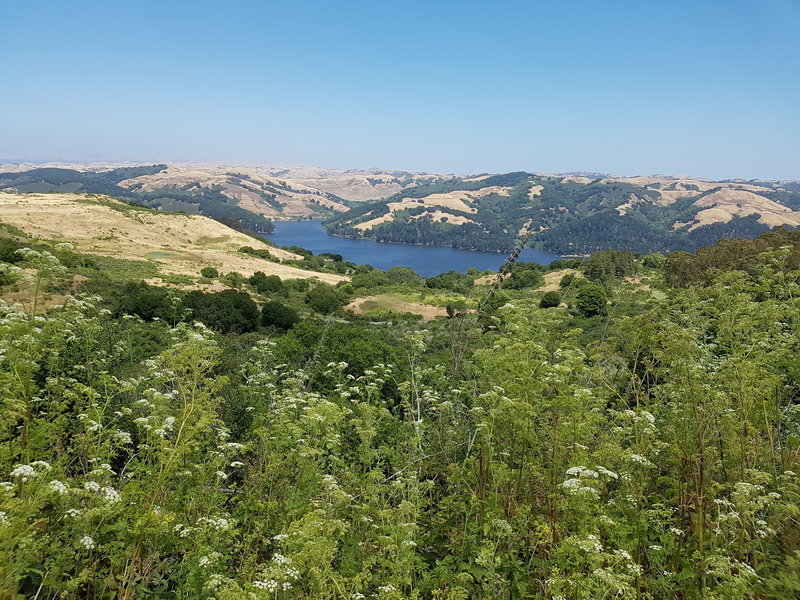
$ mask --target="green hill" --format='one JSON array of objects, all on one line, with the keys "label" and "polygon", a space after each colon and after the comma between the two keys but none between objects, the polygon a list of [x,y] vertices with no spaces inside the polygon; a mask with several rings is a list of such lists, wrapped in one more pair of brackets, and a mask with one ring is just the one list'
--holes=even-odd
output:
[{"label": "green hill", "polygon": [[754,237],[776,225],[800,226],[800,193],[792,182],[715,182],[673,177],[649,177],[627,178],[535,175],[521,172],[475,178],[460,178],[433,184],[424,184],[382,200],[363,204],[328,219],[324,226],[330,234],[392,242],[438,245],[492,251],[512,249],[522,234],[528,236],[528,245],[562,254],[583,254],[607,248],[622,248],[644,253],[695,249],[724,237]]}]

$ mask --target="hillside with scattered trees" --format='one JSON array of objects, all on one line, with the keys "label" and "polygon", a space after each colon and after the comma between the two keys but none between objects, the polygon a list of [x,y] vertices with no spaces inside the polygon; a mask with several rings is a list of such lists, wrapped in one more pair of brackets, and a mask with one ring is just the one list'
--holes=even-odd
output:
[{"label": "hillside with scattered trees", "polygon": [[543,176],[526,173],[510,173],[503,175],[461,178],[420,186],[379,201],[361,204],[344,213],[332,216],[325,223],[326,230],[335,235],[373,239],[388,242],[444,246],[489,251],[510,251],[523,235],[530,246],[561,254],[585,254],[604,249],[627,249],[643,253],[695,250],[725,237],[753,238],[777,225],[800,226],[800,193],[790,182],[738,181],[717,182],[665,177],[616,178],[608,177]]}]

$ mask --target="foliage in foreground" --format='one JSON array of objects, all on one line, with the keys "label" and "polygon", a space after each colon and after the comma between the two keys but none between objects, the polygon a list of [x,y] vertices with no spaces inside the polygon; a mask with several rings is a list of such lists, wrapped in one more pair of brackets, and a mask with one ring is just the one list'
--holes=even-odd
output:
[{"label": "foliage in foreground", "polygon": [[[443,333],[424,327],[391,344],[369,346],[396,363],[355,364],[369,354],[355,332],[305,323],[272,340],[258,334],[223,337],[202,325],[113,316],[97,298],[70,299],[45,314],[0,304],[0,596],[7,598],[360,598],[393,599],[796,598],[800,565],[800,483],[798,479],[799,273],[779,268],[785,263],[770,254],[754,276],[724,271],[710,284],[679,291],[637,317],[607,309],[582,321],[600,332],[588,347],[567,310],[539,308],[535,297],[497,305],[488,325],[474,333],[466,359],[456,372],[432,359]],[[51,255],[27,251],[24,264],[37,287],[63,269]],[[351,362],[320,362],[318,350],[348,334]],[[466,317],[451,320],[455,340]]]}]

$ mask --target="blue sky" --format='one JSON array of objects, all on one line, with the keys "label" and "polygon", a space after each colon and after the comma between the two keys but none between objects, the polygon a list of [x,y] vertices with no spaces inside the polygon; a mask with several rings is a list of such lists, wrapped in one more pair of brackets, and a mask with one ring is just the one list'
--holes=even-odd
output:
[{"label": "blue sky", "polygon": [[0,37],[0,158],[13,159],[203,161],[317,165],[338,168],[389,168],[461,173],[523,170],[541,172],[596,171],[625,175],[667,173],[713,177],[800,178],[800,0],[544,1],[313,2],[49,1],[4,1]]}]

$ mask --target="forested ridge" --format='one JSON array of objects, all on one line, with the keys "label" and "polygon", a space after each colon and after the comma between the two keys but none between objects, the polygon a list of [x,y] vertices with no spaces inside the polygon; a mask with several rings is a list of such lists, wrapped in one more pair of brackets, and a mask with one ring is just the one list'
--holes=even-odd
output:
[{"label": "forested ridge", "polygon": [[[800,195],[792,185],[784,182],[701,182],[703,187],[684,181],[667,178],[646,183],[630,180],[598,177],[594,179],[541,175],[520,172],[479,178],[461,178],[421,185],[379,201],[364,203],[327,219],[324,226],[329,233],[349,237],[362,237],[380,241],[442,246],[489,251],[511,251],[521,231],[527,232],[529,246],[561,254],[586,254],[605,249],[626,249],[642,253],[696,250],[725,237],[754,238],[771,228],[760,220],[762,211],[800,209]],[[707,205],[702,201],[718,192],[728,193],[732,191],[756,194],[765,207],[737,212],[742,207],[741,200],[725,221],[695,221]],[[455,203],[449,197],[455,192],[463,192]]]},{"label": "forested ridge", "polygon": [[[212,293],[146,284],[142,264],[78,253],[68,244],[31,238],[7,226],[0,235],[0,598],[438,599],[792,599],[800,595],[800,490],[798,388],[800,384],[800,232],[778,229],[753,240],[723,240],[696,253],[643,254],[611,249],[544,267],[527,262],[510,265],[502,281],[474,271],[422,278],[409,269],[374,270],[331,256],[302,255],[308,264],[350,276],[337,286],[256,275],[246,278],[204,267],[202,277],[226,288]],[[351,298],[386,293],[444,306],[448,316],[424,322],[409,314],[387,311],[358,315],[344,309]]]}]

